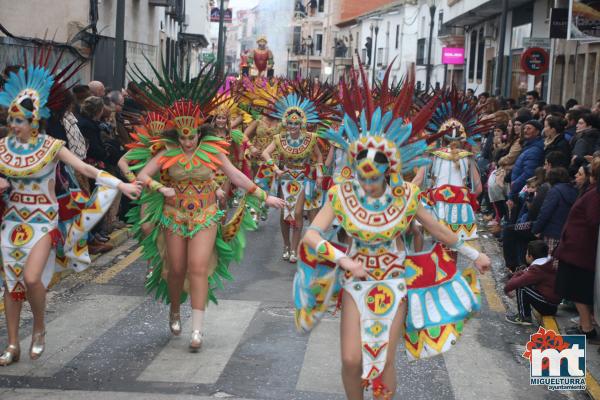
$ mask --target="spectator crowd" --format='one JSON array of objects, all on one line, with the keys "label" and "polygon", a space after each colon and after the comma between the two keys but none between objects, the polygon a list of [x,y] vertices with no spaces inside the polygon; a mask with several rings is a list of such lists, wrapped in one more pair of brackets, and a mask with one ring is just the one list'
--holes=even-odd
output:
[{"label": "spectator crowd", "polygon": [[518,313],[505,316],[510,323],[532,325],[532,308],[544,315],[554,315],[560,303],[576,308],[579,317],[574,319],[575,325],[567,330],[567,334],[585,334],[591,343],[600,343],[600,336],[596,330],[593,312],[598,236],[600,221],[600,190],[597,183],[600,178],[600,99],[589,108],[571,99],[564,105],[544,103],[536,91],[529,91],[518,101],[495,98],[484,92],[477,97],[467,91],[466,95],[479,104],[487,118],[494,118],[496,128],[483,136],[476,160],[486,187],[480,198],[484,222],[501,243],[505,264],[510,276],[504,292],[516,298]]}]

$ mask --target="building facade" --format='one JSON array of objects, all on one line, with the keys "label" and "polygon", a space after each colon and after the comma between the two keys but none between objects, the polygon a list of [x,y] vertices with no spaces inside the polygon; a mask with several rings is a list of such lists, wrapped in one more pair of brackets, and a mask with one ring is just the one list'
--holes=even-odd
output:
[{"label": "building facade", "polygon": [[[0,65],[4,66],[20,61],[23,50],[32,53],[35,39],[44,39],[54,46],[54,58],[59,54],[61,48],[67,48],[63,62],[67,63],[74,58],[88,61],[76,78],[80,81],[101,80],[108,88],[119,86],[115,81],[115,42],[117,7],[119,0],[62,0],[47,2],[32,0],[13,1],[0,0],[0,8],[2,12],[2,23],[9,35],[0,34]],[[194,7],[186,8],[186,0],[124,0],[124,53],[126,71],[135,64],[145,73],[151,73],[146,57],[153,65],[158,66],[162,56],[169,67],[181,68],[192,63],[194,49],[207,44],[204,28],[208,19],[208,0],[193,0]]]}]

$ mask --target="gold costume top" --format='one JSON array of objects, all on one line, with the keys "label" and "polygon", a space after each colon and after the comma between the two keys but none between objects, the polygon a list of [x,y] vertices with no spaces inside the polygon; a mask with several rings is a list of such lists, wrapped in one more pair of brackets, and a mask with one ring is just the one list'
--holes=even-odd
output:
[{"label": "gold costume top", "polygon": [[222,212],[218,208],[216,201],[216,192],[217,185],[214,179],[214,172],[209,168],[203,165],[187,171],[182,168],[178,163],[168,169],[166,174],[162,174],[164,183],[175,190],[175,196],[171,198],[165,198],[161,225],[173,232],[182,236],[191,237],[201,230],[206,228],[215,223],[222,217]]}]

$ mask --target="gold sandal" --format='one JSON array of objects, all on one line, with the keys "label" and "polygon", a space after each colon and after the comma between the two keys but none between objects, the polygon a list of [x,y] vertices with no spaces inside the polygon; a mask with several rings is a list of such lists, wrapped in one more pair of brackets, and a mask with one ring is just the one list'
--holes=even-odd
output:
[{"label": "gold sandal", "polygon": [[20,350],[18,346],[14,345],[8,345],[0,357],[0,366],[7,366],[11,364],[19,361],[20,357]]},{"label": "gold sandal", "polygon": [[33,360],[39,359],[45,349],[45,339],[46,331],[41,331],[43,332],[33,333],[31,345],[30,350],[30,358]]}]

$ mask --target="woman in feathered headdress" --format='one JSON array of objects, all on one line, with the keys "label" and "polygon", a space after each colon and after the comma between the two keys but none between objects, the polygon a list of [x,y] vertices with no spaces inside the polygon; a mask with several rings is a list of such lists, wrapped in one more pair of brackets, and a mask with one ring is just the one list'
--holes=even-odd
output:
[{"label": "woman in feathered headdress", "polygon": [[[420,193],[418,186],[403,180],[403,174],[428,161],[422,157],[428,145],[417,136],[431,114],[433,101],[412,117],[412,123],[401,118],[408,113],[412,98],[402,99],[401,104],[387,104],[385,92],[375,103],[362,69],[362,84],[342,85],[345,116],[339,131],[328,130],[325,137],[347,150],[351,178],[329,189],[327,203],[315,218],[304,237],[294,287],[297,327],[309,331],[325,311],[339,289],[338,266],[343,270],[341,309],[342,376],[347,397],[352,400],[363,398],[364,387],[372,386],[375,399],[391,399],[396,388],[395,353],[402,329],[406,325],[407,345],[417,343],[415,357],[422,357],[447,350],[460,332],[453,324],[463,320],[476,308],[477,300],[466,280],[452,269],[451,258],[442,250],[431,254],[430,265],[405,261],[405,244],[403,238],[412,220],[417,219],[433,237],[474,261],[479,270],[485,270],[490,264],[488,257],[463,244],[457,236],[427,213],[419,201]],[[340,245],[328,241],[328,230],[335,219],[353,240],[351,248],[347,251]],[[438,288],[442,286],[448,300],[452,299],[455,313],[449,314],[441,309]],[[427,328],[435,327],[449,331],[451,340],[438,340],[427,334]],[[436,290],[428,292],[422,280],[436,280]],[[430,307],[437,306],[438,314],[427,315]],[[424,299],[430,298],[437,301],[424,307]],[[452,290],[455,284],[460,287],[460,294]],[[407,317],[407,288],[410,311]],[[460,301],[461,292],[466,297]]]},{"label": "woman in feathered headdress", "polygon": [[[266,166],[270,167],[275,175],[277,191],[281,193],[286,203],[280,217],[280,223],[284,244],[282,258],[292,263],[297,263],[297,250],[302,232],[304,214],[311,175],[313,167],[316,173],[316,185],[322,185],[322,173],[323,157],[317,145],[317,134],[306,131],[307,123],[317,124],[321,121],[313,102],[299,96],[294,92],[278,99],[275,103],[270,104],[269,112],[274,117],[281,120],[283,130],[274,136],[271,142],[262,153]],[[278,163],[273,158],[273,154],[276,150],[278,154]],[[316,159],[316,165],[311,165],[312,159]]]},{"label": "woman in feathered headdress", "polygon": [[[214,97],[221,84],[216,77],[214,67],[208,66],[195,78],[175,76],[171,79],[164,63],[161,72],[154,71],[161,89],[137,69],[131,72],[142,84],[139,92],[134,94],[137,100],[151,110],[161,111],[166,118],[165,128],[157,139],[129,154],[129,159],[142,168],[137,178],[146,184],[147,190],[141,200],[146,206],[146,216],[134,220],[136,230],[144,223],[151,223],[154,228],[152,232],[141,240],[144,258],[151,261],[152,269],[146,283],[147,290],[156,292],[156,297],[170,303],[169,326],[174,335],[181,334],[180,306],[189,291],[192,310],[192,330],[189,348],[193,353],[202,347],[204,313],[208,300],[216,301],[213,291],[222,286],[222,279],[232,279],[228,268],[231,261],[241,259],[244,246],[244,231],[253,227],[253,222],[245,213],[244,200],[240,205],[229,223],[222,226],[220,222],[225,213],[217,205],[216,192],[219,188],[214,179],[216,170],[221,170],[232,183],[268,206],[283,207],[283,201],[264,192],[232,164],[228,157],[228,142],[222,138],[214,135],[214,128],[205,122],[216,105]],[[148,160],[148,145],[157,152]]]},{"label": "woman in feathered headdress", "polygon": [[[68,267],[80,271],[89,266],[90,260],[86,242],[86,235],[108,209],[119,190],[131,198],[136,198],[141,190],[137,185],[124,183],[109,174],[81,161],[77,156],[67,149],[64,142],[47,135],[43,129],[43,121],[50,116],[50,106],[57,103],[68,89],[65,84],[77,68],[73,62],[59,71],[60,58],[52,69],[47,68],[46,50],[42,50],[35,58],[34,64],[10,74],[0,98],[0,105],[8,108],[9,136],[0,139],[0,172],[4,177],[0,178],[0,191],[4,193],[5,208],[2,217],[2,230],[0,234],[0,244],[5,282],[4,300],[8,334],[8,346],[0,357],[0,365],[8,365],[19,360],[20,354],[18,331],[22,302],[25,298],[30,302],[33,318],[33,331],[29,355],[31,359],[39,359],[45,348],[45,318],[46,291],[54,272]],[[95,180],[98,187],[88,200],[77,190],[69,191],[63,196],[57,196],[57,167],[60,161],[87,177]]]},{"label": "woman in feathered headdress", "polygon": [[[239,112],[236,102],[230,95],[224,94],[214,100],[220,104],[211,112],[212,120],[211,124],[216,135],[226,140],[229,145],[228,154],[229,159],[235,167],[244,172],[247,176],[250,175],[249,168],[244,157],[243,134],[241,130],[232,128],[232,123],[236,120],[243,117]],[[226,210],[228,206],[229,200],[233,194],[233,188],[230,181],[222,171],[217,171],[215,179],[217,183],[221,186],[222,192],[221,197],[219,201],[221,209]]]},{"label": "woman in feathered headdress", "polygon": [[434,205],[435,215],[463,240],[477,239],[477,229],[475,211],[477,207],[477,197],[482,191],[481,179],[472,152],[465,148],[465,144],[473,145],[476,136],[493,128],[494,119],[484,119],[480,109],[470,104],[468,100],[454,87],[443,91],[441,100],[430,121],[427,128],[432,134],[441,135],[441,146],[431,152],[432,162],[427,171],[425,186],[428,190],[426,195]]}]

